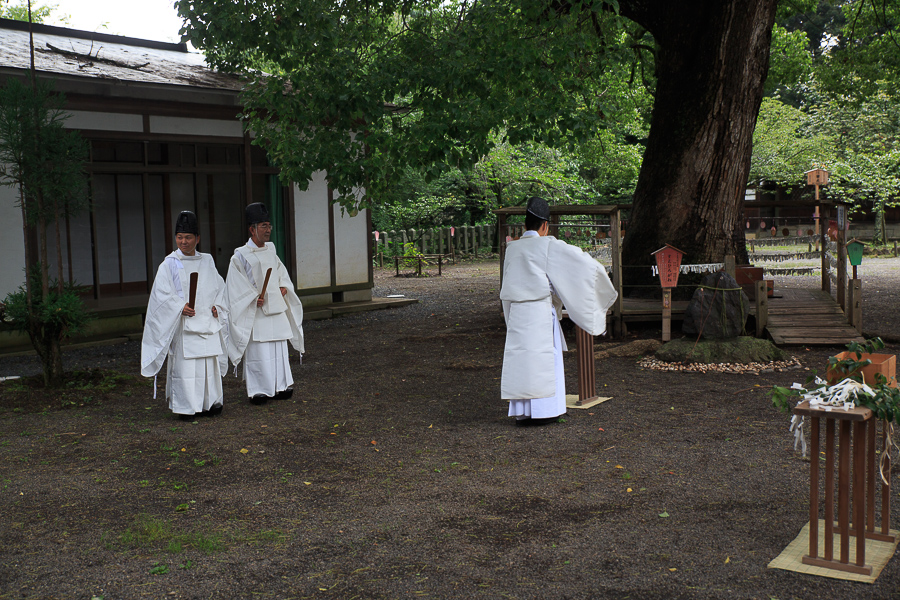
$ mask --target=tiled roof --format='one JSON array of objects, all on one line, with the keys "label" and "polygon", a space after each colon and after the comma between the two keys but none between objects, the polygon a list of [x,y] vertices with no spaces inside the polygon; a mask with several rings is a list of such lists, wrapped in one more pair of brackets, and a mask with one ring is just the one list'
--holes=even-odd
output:
[{"label": "tiled roof", "polygon": [[[241,86],[239,77],[214,71],[208,67],[202,54],[187,51],[186,45],[151,41],[43,25],[34,25],[35,63],[36,71],[61,76],[68,76],[129,82],[185,86],[223,90],[239,90]],[[0,19],[0,71],[30,68],[28,23]]]}]

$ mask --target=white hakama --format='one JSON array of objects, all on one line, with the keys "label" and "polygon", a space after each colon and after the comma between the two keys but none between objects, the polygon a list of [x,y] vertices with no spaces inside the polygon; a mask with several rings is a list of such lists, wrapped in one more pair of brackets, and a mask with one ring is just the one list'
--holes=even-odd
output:
[{"label": "white hakama", "polygon": [[526,399],[510,399],[508,416],[513,416],[519,419],[531,418],[540,419],[558,417],[566,412],[564,367],[563,358],[563,339],[559,322],[556,317],[555,309],[551,309],[551,313],[553,333],[553,349],[556,391],[554,395],[542,398]]},{"label": "white hakama", "polygon": [[252,397],[259,394],[270,397],[285,390],[293,384],[293,380],[289,360],[287,341],[257,342],[251,339],[248,343],[244,355],[244,365],[243,374],[247,389],[248,396]]},{"label": "white hakama", "polygon": [[218,356],[211,356],[188,359],[184,358],[184,337],[179,332],[173,341],[173,349],[168,355],[166,393],[169,407],[173,413],[189,415],[207,411],[217,405],[222,405],[224,396]]}]

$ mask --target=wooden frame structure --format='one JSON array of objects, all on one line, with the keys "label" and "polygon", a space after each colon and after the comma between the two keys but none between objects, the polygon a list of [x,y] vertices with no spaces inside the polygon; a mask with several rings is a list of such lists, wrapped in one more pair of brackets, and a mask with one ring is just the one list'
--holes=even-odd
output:
[{"label": "wooden frame structure", "polygon": [[[866,539],[892,542],[896,541],[890,530],[890,478],[881,487],[881,518],[880,531],[876,531],[875,515],[876,479],[881,477],[876,465],[876,421],[871,410],[860,407],[849,410],[836,410],[812,409],[807,402],[802,402],[793,410],[794,414],[809,417],[811,422],[809,529],[809,552],[801,558],[801,563],[846,572],[870,575],[873,567],[866,564]],[[820,557],[818,545],[820,420],[825,418],[824,549]],[[839,422],[837,526],[835,530],[834,474],[835,470],[835,424]],[[854,562],[850,562],[849,544],[851,536],[856,538],[856,554]],[[834,533],[840,534],[839,559],[834,556]],[[882,447],[886,448],[888,426],[882,423]],[[890,453],[884,453],[886,464],[880,466],[890,474]]]}]

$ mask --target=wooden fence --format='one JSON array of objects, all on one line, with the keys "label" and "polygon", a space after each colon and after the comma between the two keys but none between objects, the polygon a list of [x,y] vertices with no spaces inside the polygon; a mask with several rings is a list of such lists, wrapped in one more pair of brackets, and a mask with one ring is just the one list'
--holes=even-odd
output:
[{"label": "wooden fence", "polygon": [[372,241],[375,255],[398,256],[409,254],[407,244],[420,254],[448,255],[455,256],[463,254],[478,256],[479,252],[487,253],[496,251],[496,226],[492,225],[477,226],[448,227],[442,228],[377,231],[372,232]]}]

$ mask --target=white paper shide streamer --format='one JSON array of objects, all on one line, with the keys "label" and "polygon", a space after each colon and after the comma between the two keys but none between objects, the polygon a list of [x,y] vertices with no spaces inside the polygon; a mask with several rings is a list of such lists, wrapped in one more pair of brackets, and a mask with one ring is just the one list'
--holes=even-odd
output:
[{"label": "white paper shide streamer", "polygon": [[[708,273],[721,271],[724,267],[724,263],[709,263],[707,264],[681,264],[679,271],[680,274],[695,273]],[[658,267],[655,265],[651,266],[653,276],[658,276]]]},{"label": "white paper shide streamer", "polygon": [[[808,401],[810,408],[824,410],[828,412],[835,410],[849,411],[857,407],[857,398],[860,394],[870,396],[874,394],[873,390],[866,384],[847,378],[832,386],[825,386],[826,382],[817,376],[815,385],[823,385],[823,387],[807,392],[801,384],[795,382],[790,388],[804,391],[798,402]],[[795,414],[791,420],[789,431],[794,434],[794,450],[801,446],[802,456],[807,457],[807,447],[803,431],[805,418]]]}]

